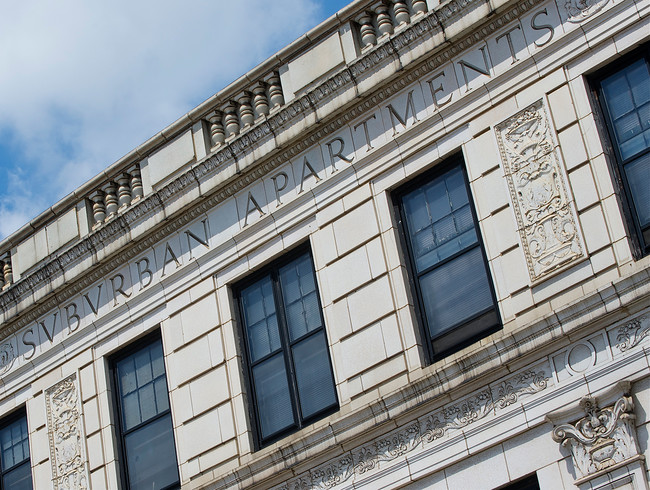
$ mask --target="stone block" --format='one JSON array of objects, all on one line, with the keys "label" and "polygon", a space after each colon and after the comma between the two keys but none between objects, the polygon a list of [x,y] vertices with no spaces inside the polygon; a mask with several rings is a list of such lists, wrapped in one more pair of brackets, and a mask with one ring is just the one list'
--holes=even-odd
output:
[{"label": "stone block", "polygon": [[610,196],[602,200],[601,204],[606,222],[613,241],[617,241],[626,237],[627,235],[618,199],[615,195],[610,195]]},{"label": "stone block", "polygon": [[46,227],[46,231],[48,248],[47,249],[49,254],[52,254],[73,240],[79,237],[79,230],[76,207],[68,211]]},{"label": "stone block", "polygon": [[170,391],[170,400],[172,408],[173,420],[173,425],[176,426],[180,425],[194,416],[194,412],[192,406],[192,400],[190,396],[190,384],[186,384]]},{"label": "stone block", "polygon": [[509,205],[508,208],[499,211],[486,218],[479,223],[481,234],[484,240],[488,260],[494,258],[500,255],[505,251],[511,249],[519,245],[519,235],[517,231],[517,223],[512,209]]},{"label": "stone block", "polygon": [[367,282],[372,278],[370,266],[365,248],[366,247],[362,247],[334,262],[327,268],[328,285],[332,300],[335,300],[347,294],[358,287]]},{"label": "stone block", "polygon": [[376,321],[394,310],[394,306],[389,279],[386,275],[364,286],[348,296],[347,301],[351,324],[353,331],[357,331],[367,325]]},{"label": "stone block", "polygon": [[147,180],[152,188],[163,181],[194,160],[195,156],[193,139],[191,130],[188,130],[152,154],[145,160],[141,166],[141,172],[143,180]]},{"label": "stone block", "polygon": [[565,164],[569,171],[587,161],[587,155],[579,125],[575,124],[570,126],[558,133],[558,137],[562,154],[563,155]]},{"label": "stone block", "polygon": [[225,365],[221,365],[189,383],[189,395],[192,402],[193,414],[196,416],[220,404],[229,399],[230,395],[227,374]]},{"label": "stone block", "polygon": [[464,144],[464,153],[467,171],[470,181],[474,181],[482,175],[492,169],[500,165],[501,161],[493,131],[485,131]]},{"label": "stone block", "polygon": [[97,398],[94,398],[83,404],[83,412],[85,431],[86,435],[90,435],[97,431],[101,428]]},{"label": "stone block", "polygon": [[30,456],[32,464],[37,464],[48,460],[50,455],[49,450],[49,444],[48,431],[46,428],[42,428],[34,432],[30,436]]},{"label": "stone block", "polygon": [[590,165],[586,164],[572,171],[569,175],[569,180],[578,211],[581,211],[599,201],[599,199]]},{"label": "stone block", "polygon": [[97,394],[97,388],[95,380],[94,369],[93,364],[89,364],[80,370],[80,381],[81,389],[82,401],[85,401]]},{"label": "stone block", "polygon": [[[535,472],[538,468],[550,466],[558,460],[561,456],[558,445],[550,436],[550,427],[546,424],[528,430],[527,432],[504,441],[503,446],[508,472],[512,480],[518,479]],[[535,457],[525,457],[525,455],[533,455],[534,453]]]},{"label": "stone block", "polygon": [[178,433],[177,442],[177,450],[180,457],[180,461],[186,461],[197,456],[218,445],[222,440],[220,428],[219,414],[216,408],[202,415],[185,423],[177,429]]},{"label": "stone block", "polygon": [[336,32],[295,59],[280,68],[280,73],[281,81],[286,102],[291,100],[307,86],[312,84],[316,80],[342,65],[345,61],[339,33]]},{"label": "stone block", "polygon": [[335,238],[337,252],[342,255],[375,237],[379,232],[379,228],[377,218],[372,200],[365,202],[360,206],[346,213],[340,218],[333,223],[333,234]]},{"label": "stone block", "polygon": [[548,100],[551,113],[556,130],[561,130],[570,124],[576,121],[577,116],[574,107],[569,86],[566,84],[548,94]]},{"label": "stone block", "polygon": [[559,462],[557,463],[553,463],[537,470],[536,474],[539,482],[540,489],[549,489],[562,490],[566,488],[563,483],[563,480],[559,468]]},{"label": "stone block", "polygon": [[[496,488],[510,481],[508,474],[506,462],[502,447],[499,445],[486,450],[445,469],[445,473],[447,477],[447,484],[449,488],[468,489],[479,490]],[[476,477],[480,474],[480,478]]]},{"label": "stone block", "polygon": [[312,246],[314,257],[314,261],[316,270],[320,270],[338,257],[338,252],[335,239],[333,225],[330,223],[312,234]]},{"label": "stone block", "polygon": [[167,355],[167,371],[169,379],[170,389],[176,387],[196,377],[210,368],[212,364],[210,353],[210,347],[206,338],[202,338],[192,343],[187,345],[175,352]]},{"label": "stone block", "polygon": [[211,294],[190,305],[180,312],[181,325],[183,333],[184,342],[188,343],[201,336],[213,329],[219,324],[219,319],[216,299],[216,295]]},{"label": "stone block", "polygon": [[605,220],[602,211],[601,206],[596,206],[578,215],[585,238],[586,246],[589,253],[592,253],[611,243]]},{"label": "stone block", "polygon": [[371,368],[361,375],[361,383],[364,391],[366,392],[375,387],[380,385],[406,371],[406,360],[404,355],[398,355],[389,360]]},{"label": "stone block", "polygon": [[46,233],[45,228],[39,230],[17,246],[15,252],[12,256],[12,265],[14,277],[14,281],[20,278],[22,274],[42,259],[47,256],[48,252]]},{"label": "stone block", "polygon": [[499,209],[503,208],[509,204],[507,185],[506,180],[501,169],[496,169],[470,183],[471,189],[474,196],[476,209],[479,219],[483,219]]},{"label": "stone block", "polygon": [[342,373],[345,379],[350,378],[387,359],[382,332],[381,323],[377,323],[368,327],[341,341],[340,358],[348,360],[343,365]]},{"label": "stone block", "polygon": [[104,454],[102,440],[102,433],[100,432],[86,438],[86,444],[88,455],[88,459],[89,467],[90,471],[93,471],[104,464]]}]

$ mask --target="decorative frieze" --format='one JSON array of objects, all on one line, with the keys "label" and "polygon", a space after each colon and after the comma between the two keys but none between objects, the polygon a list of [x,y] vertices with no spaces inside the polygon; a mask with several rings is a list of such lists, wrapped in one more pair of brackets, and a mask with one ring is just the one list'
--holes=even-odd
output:
[{"label": "decorative frieze", "polygon": [[550,273],[560,270],[585,256],[584,244],[573,204],[568,193],[566,171],[558,153],[556,140],[545,105],[541,99],[494,127],[496,135],[520,236],[522,242],[529,274],[534,283]]},{"label": "decorative frieze", "polygon": [[47,417],[47,423],[50,451],[50,461],[52,468],[52,481],[54,490],[83,490],[88,488],[89,480],[84,447],[85,438],[81,416],[80,401],[78,385],[76,374],[72,374],[45,391],[45,398]]},{"label": "decorative frieze", "polygon": [[636,437],[634,407],[632,397],[628,395],[623,395],[612,405],[601,409],[594,397],[589,396],[581,398],[580,405],[586,416],[571,424],[564,424],[554,427],[551,435],[555,441],[570,449],[579,482],[590,476],[596,476],[604,471],[639,457],[639,449]]},{"label": "decorative frieze", "polygon": [[313,489],[323,490],[337,487],[370,478],[379,471],[412,455],[430,450],[434,446],[441,443],[440,439],[455,436],[454,431],[462,429],[488,418],[499,416],[522,397],[536,394],[546,390],[549,385],[548,369],[543,365],[529,368],[513,376],[501,380],[494,385],[487,386],[466,398],[408,423],[387,435],[382,436],[366,444],[357,447],[337,458],[324,463],[308,473],[302,474],[277,487],[276,490]]},{"label": "decorative frieze", "polygon": [[615,348],[620,352],[623,353],[639,345],[642,341],[650,336],[650,316],[646,315],[641,316],[623,324],[618,327],[613,331],[610,332],[610,336],[612,336],[615,344]]}]

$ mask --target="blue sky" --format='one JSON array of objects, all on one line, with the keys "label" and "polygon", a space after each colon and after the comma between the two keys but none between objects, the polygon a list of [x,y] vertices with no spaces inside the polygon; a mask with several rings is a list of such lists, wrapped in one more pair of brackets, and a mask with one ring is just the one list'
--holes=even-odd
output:
[{"label": "blue sky", "polygon": [[345,0],[184,0],[112,0],[108,2],[90,2],[83,0],[31,0],[27,2],[5,2],[0,20],[0,239],[6,237],[109,165],[250,69],[349,3]]}]

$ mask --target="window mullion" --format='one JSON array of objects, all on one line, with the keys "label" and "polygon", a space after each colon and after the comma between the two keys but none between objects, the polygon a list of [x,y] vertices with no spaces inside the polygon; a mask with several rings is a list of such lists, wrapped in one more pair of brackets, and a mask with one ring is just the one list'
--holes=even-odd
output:
[{"label": "window mullion", "polygon": [[289,388],[295,423],[298,427],[302,427],[302,416],[300,408],[300,400],[297,386],[295,370],[291,348],[289,328],[282,293],[282,287],[280,283],[279,270],[279,265],[272,270],[271,275],[272,282],[280,336],[282,348],[284,355],[285,368],[287,373]]}]

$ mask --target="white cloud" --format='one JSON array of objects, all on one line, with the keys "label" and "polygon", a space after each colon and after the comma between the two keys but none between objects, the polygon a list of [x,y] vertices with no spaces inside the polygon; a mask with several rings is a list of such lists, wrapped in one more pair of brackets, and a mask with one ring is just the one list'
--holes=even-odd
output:
[{"label": "white cloud", "polygon": [[5,180],[0,186],[0,236],[6,236],[72,190],[252,67],[300,35],[315,23],[318,12],[315,0],[248,0],[244,1],[192,0],[113,0],[109,2],[90,2],[82,0],[33,0],[29,2],[5,2],[0,24],[0,145],[11,147],[12,153],[4,152],[0,166]]}]

